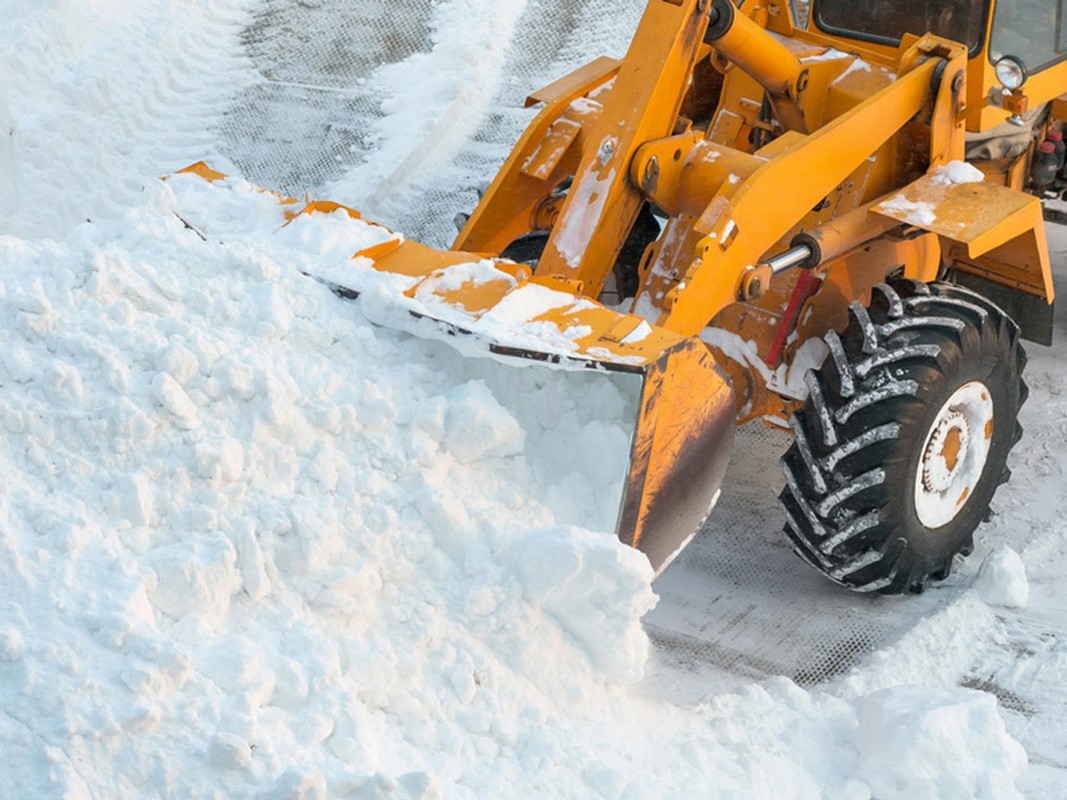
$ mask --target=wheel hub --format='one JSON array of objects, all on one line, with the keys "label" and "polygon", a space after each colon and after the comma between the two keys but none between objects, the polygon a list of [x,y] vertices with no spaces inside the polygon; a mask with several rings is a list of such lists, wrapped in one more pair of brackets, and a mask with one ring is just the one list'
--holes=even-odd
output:
[{"label": "wheel hub", "polygon": [[992,440],[994,412],[991,394],[983,382],[973,381],[958,388],[948,399],[937,415],[927,435],[918,466],[915,485],[915,509],[920,520],[927,528],[936,528],[948,524],[961,512],[972,495],[984,471]]},{"label": "wheel hub", "polygon": [[971,434],[969,425],[966,415],[958,411],[949,411],[934,428],[923,458],[923,484],[926,491],[942,493],[948,490],[957,476],[964,462],[963,456],[967,451]]}]

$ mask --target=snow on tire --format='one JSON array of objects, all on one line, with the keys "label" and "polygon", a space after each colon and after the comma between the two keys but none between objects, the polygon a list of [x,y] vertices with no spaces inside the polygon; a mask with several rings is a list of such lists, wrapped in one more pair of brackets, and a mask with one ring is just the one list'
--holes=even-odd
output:
[{"label": "snow on tire", "polygon": [[847,330],[826,335],[829,354],[821,368],[808,373],[809,400],[790,420],[796,439],[782,460],[786,484],[780,496],[786,515],[786,533],[800,557],[835,581],[854,590],[890,594],[922,591],[930,580],[947,578],[956,555],[971,552],[975,528],[986,518],[995,489],[1008,479],[1007,455],[1021,435],[1017,414],[1028,393],[1021,376],[1026,360],[1015,322],[987,299],[953,284],[898,281],[875,287],[869,308],[853,302]]}]

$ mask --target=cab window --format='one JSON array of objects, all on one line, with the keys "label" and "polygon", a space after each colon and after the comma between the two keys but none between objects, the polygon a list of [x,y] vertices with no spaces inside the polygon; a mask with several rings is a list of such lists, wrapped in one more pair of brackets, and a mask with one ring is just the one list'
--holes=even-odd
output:
[{"label": "cab window", "polygon": [[1063,59],[1067,54],[1064,0],[998,0],[995,8],[990,40],[990,59],[994,63],[1003,56],[1010,55],[1021,59],[1029,72],[1034,73]]},{"label": "cab window", "polygon": [[897,46],[903,35],[908,33],[919,35],[930,33],[967,45],[972,56],[981,49],[988,0],[957,0],[953,3],[942,0],[819,0],[814,5],[814,17],[819,28],[833,34]]}]

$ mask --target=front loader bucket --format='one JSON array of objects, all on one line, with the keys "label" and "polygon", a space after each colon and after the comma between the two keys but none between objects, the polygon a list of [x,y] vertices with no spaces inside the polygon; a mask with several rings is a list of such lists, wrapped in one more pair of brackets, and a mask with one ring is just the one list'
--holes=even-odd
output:
[{"label": "front loader bucket", "polygon": [[733,392],[704,344],[688,339],[644,370],[641,398],[631,449],[631,461],[623,495],[617,531],[621,540],[645,553],[658,574],[700,529],[717,500],[733,445],[735,416]]},{"label": "front loader bucket", "polygon": [[[191,173],[199,187],[238,188],[264,210],[274,209],[273,234],[293,238],[298,244],[309,226],[330,225],[330,240],[349,246],[341,258],[326,253],[308,273],[342,296],[361,299],[364,313],[371,321],[449,343],[467,355],[487,357],[513,364],[537,362],[565,370],[598,370],[641,375],[641,392],[616,527],[619,540],[644,552],[658,574],[701,527],[718,496],[732,447],[735,417],[735,398],[725,373],[701,340],[664,330],[635,315],[619,313],[577,293],[571,284],[534,276],[528,267],[464,252],[438,250],[408,241],[388,229],[363,220],[357,212],[331,202],[298,201],[257,190],[197,164],[168,179],[176,183]],[[234,233],[212,228],[212,220],[190,220],[196,209],[179,209],[180,219],[199,234],[223,237]],[[218,207],[216,199],[205,198],[205,206]],[[254,230],[272,229],[257,221]]]}]

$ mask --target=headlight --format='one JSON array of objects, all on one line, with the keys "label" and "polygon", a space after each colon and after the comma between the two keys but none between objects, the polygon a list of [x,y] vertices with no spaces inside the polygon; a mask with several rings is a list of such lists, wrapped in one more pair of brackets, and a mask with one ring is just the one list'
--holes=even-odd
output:
[{"label": "headlight", "polygon": [[1027,79],[1027,74],[1025,66],[1021,60],[1014,56],[1004,56],[995,63],[995,74],[998,81],[1009,91],[1013,91],[1021,87]]}]

